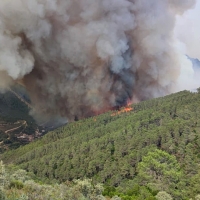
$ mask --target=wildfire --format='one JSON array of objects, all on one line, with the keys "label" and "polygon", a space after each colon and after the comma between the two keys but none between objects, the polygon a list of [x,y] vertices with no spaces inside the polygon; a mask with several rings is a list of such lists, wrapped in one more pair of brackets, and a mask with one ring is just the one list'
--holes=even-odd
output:
[{"label": "wildfire", "polygon": [[113,116],[120,115],[120,114],[129,112],[133,110],[133,108],[132,108],[130,103],[128,103],[126,107],[119,109],[121,110],[116,111],[110,115]]},{"label": "wildfire", "polygon": [[110,116],[115,116],[119,115],[123,113],[127,113],[131,111],[133,111],[133,107],[131,106],[131,102],[128,102],[126,106],[124,107],[122,107],[118,110],[108,109],[102,110],[97,112],[97,111],[93,113],[95,113],[95,117],[93,119],[94,122],[98,121],[97,120],[96,116],[100,115],[100,114],[104,113],[109,110],[113,110],[113,111]]}]

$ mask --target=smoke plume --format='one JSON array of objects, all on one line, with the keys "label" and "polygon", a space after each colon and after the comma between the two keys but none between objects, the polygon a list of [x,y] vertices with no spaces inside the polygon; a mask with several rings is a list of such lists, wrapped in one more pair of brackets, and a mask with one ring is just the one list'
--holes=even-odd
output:
[{"label": "smoke plume", "polygon": [[89,116],[109,109],[124,105],[129,101],[134,102],[165,95],[175,91],[179,88],[182,67],[191,63],[177,45],[177,39],[174,32],[177,17],[195,5],[195,0],[70,0],[0,0],[0,87],[4,90],[19,81],[23,83],[29,93],[37,115],[65,117],[71,119]]}]

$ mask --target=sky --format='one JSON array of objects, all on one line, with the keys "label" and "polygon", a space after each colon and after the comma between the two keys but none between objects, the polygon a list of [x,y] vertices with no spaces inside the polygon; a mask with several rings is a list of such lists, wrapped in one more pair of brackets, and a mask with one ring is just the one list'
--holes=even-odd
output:
[{"label": "sky", "polygon": [[[187,11],[182,15],[178,15],[176,20],[176,24],[174,32],[175,33],[175,37],[177,40],[177,49],[178,47],[181,53],[182,51],[182,55],[186,55],[190,57],[190,58],[194,58],[200,60],[200,0],[196,0],[196,2],[195,6],[191,9]],[[179,91],[180,90],[197,88],[200,87],[200,65],[198,69],[197,65],[191,67],[192,63],[191,63],[186,59],[185,59],[184,66],[181,67],[181,75],[179,79],[180,85]],[[199,66],[199,61],[198,64]]]},{"label": "sky", "polygon": [[190,56],[190,57],[197,58],[200,60],[200,0],[197,0],[194,8],[187,11],[182,15],[184,16],[177,16],[177,21],[176,26],[175,33],[180,41],[181,42],[182,42],[185,47],[186,54]]}]

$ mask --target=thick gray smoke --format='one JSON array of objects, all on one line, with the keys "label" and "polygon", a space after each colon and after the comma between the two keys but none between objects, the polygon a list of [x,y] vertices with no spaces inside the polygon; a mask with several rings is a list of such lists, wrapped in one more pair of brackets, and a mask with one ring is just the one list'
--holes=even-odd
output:
[{"label": "thick gray smoke", "polygon": [[129,101],[133,102],[160,96],[176,91],[176,87],[180,74],[182,64],[182,57],[176,45],[174,34],[174,29],[177,15],[183,14],[185,10],[190,9],[195,4],[195,0],[71,0],[0,0],[0,87],[4,89],[18,81],[23,82],[29,93],[37,114],[45,116],[61,116],[69,119],[88,116],[119,106],[124,105]]}]

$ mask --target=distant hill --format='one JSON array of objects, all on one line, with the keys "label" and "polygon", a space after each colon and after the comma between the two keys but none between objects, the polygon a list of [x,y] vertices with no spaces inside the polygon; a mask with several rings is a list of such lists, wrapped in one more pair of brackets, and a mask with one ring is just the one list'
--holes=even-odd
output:
[{"label": "distant hill", "polygon": [[0,151],[3,151],[7,149],[17,148],[21,145],[29,143],[29,142],[34,140],[35,137],[39,137],[41,133],[41,127],[38,127],[38,126],[32,116],[29,114],[31,105],[30,106],[30,101],[26,92],[22,85],[17,85],[13,87],[8,91],[4,93],[0,93]]},{"label": "distant hill", "polygon": [[197,59],[191,58],[192,64],[193,62],[193,67],[196,68],[200,68],[200,61]]},{"label": "distant hill", "polygon": [[33,119],[29,114],[29,107],[14,94],[18,94],[22,99],[23,97],[15,88],[11,88],[13,89],[4,93],[0,93],[0,117],[10,122],[18,120],[26,119],[29,121],[33,121]]},{"label": "distant hill", "polygon": [[[189,199],[200,193],[200,173],[199,169],[200,157],[200,89],[195,92],[185,91],[159,98],[146,101],[124,108],[119,111],[113,111],[94,117],[71,123],[48,133],[40,139],[18,149],[4,153],[1,157],[6,163],[13,163],[26,170],[34,173],[37,177],[42,177],[44,181],[59,180],[60,182],[87,177],[92,178],[95,183],[99,182],[105,184],[106,188],[104,194],[111,195],[125,193],[128,197],[123,199],[155,199],[155,195],[160,191],[164,191],[171,195],[174,199]],[[150,197],[135,198],[139,195],[145,191]]]},{"label": "distant hill", "polygon": [[200,68],[200,60],[196,58],[192,58],[188,56],[186,57],[189,59],[190,59],[193,65],[193,69],[195,70],[199,70]]}]

